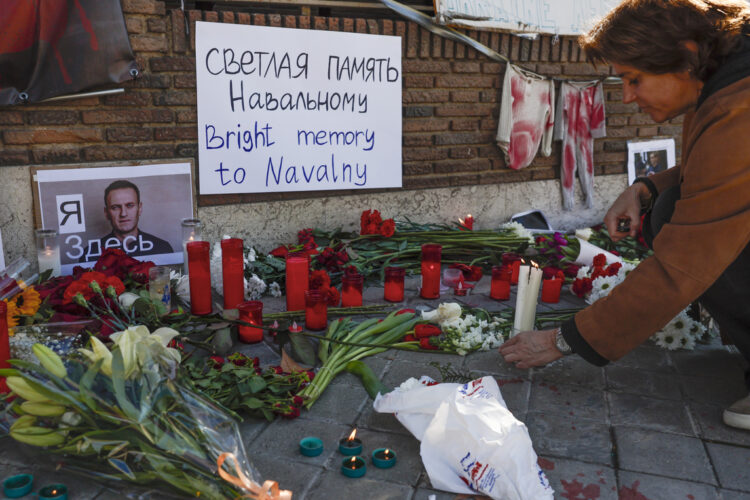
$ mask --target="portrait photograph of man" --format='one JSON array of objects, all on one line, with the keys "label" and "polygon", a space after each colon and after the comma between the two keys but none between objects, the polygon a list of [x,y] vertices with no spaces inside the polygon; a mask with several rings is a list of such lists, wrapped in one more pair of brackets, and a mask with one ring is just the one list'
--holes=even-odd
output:
[{"label": "portrait photograph of man", "polygon": [[188,163],[105,167],[46,169],[36,170],[39,217],[44,228],[58,230],[61,255],[62,273],[69,273],[75,265],[93,264],[106,249],[116,248],[140,260],[149,260],[162,265],[183,263],[180,220],[194,216],[194,202],[192,178],[192,165]]},{"label": "portrait photograph of man", "polygon": [[628,141],[628,183],[632,184],[637,177],[647,177],[671,168],[676,164],[675,151],[675,142],[673,138],[668,139],[659,139],[644,141]]}]

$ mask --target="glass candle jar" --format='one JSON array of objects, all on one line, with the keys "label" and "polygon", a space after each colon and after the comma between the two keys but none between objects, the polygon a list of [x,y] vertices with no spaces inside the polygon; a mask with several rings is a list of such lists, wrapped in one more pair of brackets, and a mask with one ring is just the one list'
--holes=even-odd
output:
[{"label": "glass candle jar", "polygon": [[357,307],[362,306],[363,300],[363,283],[364,277],[358,273],[351,273],[349,274],[345,274],[342,278],[342,292],[341,296],[342,300],[342,307]]},{"label": "glass candle jar", "polygon": [[235,309],[239,303],[243,302],[244,298],[244,271],[243,240],[238,238],[230,238],[221,240],[222,258],[222,273],[224,304],[224,309]]},{"label": "glass candle jar", "polygon": [[550,279],[545,279],[542,284],[541,301],[547,303],[558,303],[560,298],[561,288],[564,280],[560,278],[554,278]]},{"label": "glass candle jar", "polygon": [[317,331],[324,330],[327,326],[327,296],[318,290],[308,290],[304,292],[305,300],[305,326],[308,330]]},{"label": "glass candle jar", "polygon": [[[262,327],[263,323],[263,303],[260,301],[246,301],[238,304],[237,308],[239,311],[239,320]],[[260,342],[263,338],[263,329],[239,325],[238,332],[239,340],[245,343],[255,343]]]},{"label": "glass candle jar", "polygon": [[184,274],[189,274],[189,265],[186,247],[187,243],[194,241],[202,241],[202,224],[200,220],[195,218],[184,218],[181,220],[182,236],[183,259],[184,265]]},{"label": "glass candle jar", "polygon": [[493,266],[492,271],[490,297],[495,300],[508,300],[510,297],[510,288],[511,268],[507,266]]},{"label": "glass candle jar", "polygon": [[171,309],[170,269],[166,266],[153,266],[148,270],[149,282],[148,286],[149,290],[149,294],[152,300],[158,301],[165,305],[167,314]]},{"label": "glass candle jar", "polygon": [[434,244],[422,244],[421,260],[422,282],[420,295],[424,298],[429,299],[439,298],[440,294],[440,278],[441,256],[442,245]]},{"label": "glass candle jar", "polygon": [[288,255],[286,259],[286,299],[287,311],[295,311],[305,309],[305,293],[309,287],[309,255],[303,252],[295,252]]},{"label": "glass candle jar", "polygon": [[38,229],[36,232],[37,254],[40,274],[48,270],[52,271],[51,276],[61,276],[61,263],[58,233],[55,229]]},{"label": "glass candle jar", "polygon": [[210,243],[206,241],[194,241],[186,244],[190,272],[189,277],[191,308],[191,313],[197,315],[206,315],[212,312],[211,284],[210,267]]},{"label": "glass candle jar", "polygon": [[405,269],[397,267],[385,267],[384,299],[391,302],[402,302],[404,299],[404,287]]}]

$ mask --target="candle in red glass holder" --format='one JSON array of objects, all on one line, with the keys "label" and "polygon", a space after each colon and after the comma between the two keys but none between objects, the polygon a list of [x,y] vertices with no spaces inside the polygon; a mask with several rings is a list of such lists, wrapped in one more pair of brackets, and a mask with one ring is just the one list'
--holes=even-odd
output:
[{"label": "candle in red glass holder", "polygon": [[309,287],[309,255],[303,252],[297,252],[288,254],[286,261],[286,297],[287,311],[293,311],[305,309],[305,293]]},{"label": "candle in red glass holder", "polygon": [[511,263],[512,276],[511,274],[511,284],[513,285],[517,285],[518,283],[519,277],[520,267],[523,261],[521,260],[517,260]]},{"label": "candle in red glass holder", "polygon": [[305,327],[309,330],[315,331],[324,330],[327,326],[327,295],[318,290],[308,290],[304,292],[305,298]]},{"label": "candle in red glass holder", "polygon": [[384,299],[391,302],[400,302],[404,300],[404,287],[405,269],[397,267],[385,267]]},{"label": "candle in red glass holder", "polygon": [[[239,320],[254,325],[262,326],[263,314],[262,315],[263,305],[262,301],[246,301],[236,305],[239,312]],[[245,343],[255,343],[260,342],[263,338],[263,330],[260,328],[256,328],[248,326],[239,326],[238,331],[240,340]]]},{"label": "candle in red glass holder", "polygon": [[210,243],[206,241],[195,241],[187,243],[186,247],[188,255],[191,313],[195,315],[202,315],[211,314],[212,308],[210,266]]},{"label": "candle in red glass holder", "polygon": [[555,278],[543,280],[541,296],[541,301],[547,303],[558,303],[560,298],[561,288],[563,283],[563,279],[559,277],[555,277]]},{"label": "candle in red glass holder", "polygon": [[441,256],[442,245],[434,244],[423,244],[421,258],[422,284],[420,295],[424,298],[431,299],[439,298],[440,294]]},{"label": "candle in red glass holder", "polygon": [[[3,301],[0,301],[0,368],[12,368],[8,362],[10,358],[9,340],[9,336],[7,320],[7,303]],[[9,389],[6,384],[5,377],[0,377],[0,394],[8,393]]]},{"label": "candle in red glass holder", "polygon": [[222,258],[222,272],[224,303],[224,309],[235,309],[239,303],[243,302],[244,298],[244,269],[243,246],[243,240],[238,238],[229,238],[221,240]]},{"label": "candle in red glass holder", "polygon": [[363,276],[358,273],[347,273],[342,278],[342,294],[341,292],[342,307],[357,307],[362,306],[363,298],[362,299],[363,289]]},{"label": "candle in red glass holder", "polygon": [[510,296],[510,288],[511,268],[507,266],[493,266],[492,271],[490,298],[497,300],[508,300]]}]

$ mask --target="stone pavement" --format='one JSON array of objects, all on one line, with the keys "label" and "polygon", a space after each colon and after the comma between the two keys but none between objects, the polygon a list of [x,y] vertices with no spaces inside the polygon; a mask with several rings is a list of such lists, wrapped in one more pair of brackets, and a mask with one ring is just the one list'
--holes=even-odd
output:
[{"label": "stone pavement", "polygon": [[[394,387],[410,377],[428,375],[440,381],[439,371],[429,362],[450,363],[456,368],[496,377],[511,412],[527,426],[540,463],[556,493],[555,498],[574,500],[615,499],[631,500],[692,499],[750,500],[750,432],[734,430],[721,423],[722,408],[747,394],[743,382],[744,360],[717,340],[694,350],[670,352],[647,343],[606,368],[597,368],[573,355],[545,367],[524,371],[504,363],[496,352],[475,353],[465,357],[391,350],[364,360],[387,386]],[[277,480],[283,488],[292,490],[296,499],[365,499],[450,500],[458,495],[432,489],[421,462],[418,442],[392,415],[377,413],[357,377],[343,373],[332,383],[315,405],[296,420],[246,421],[241,424],[243,438],[252,461],[264,479]],[[167,498],[162,492],[150,494],[125,485],[104,486],[90,480],[53,472],[29,461],[20,446],[6,438],[0,441],[0,477],[27,471],[36,474],[36,487],[58,481],[68,484],[73,499]],[[356,427],[365,447],[363,455],[369,456],[374,448],[387,447],[396,450],[399,462],[391,469],[377,469],[369,463],[365,477],[354,479],[344,477],[339,470],[341,459],[336,443]],[[487,299],[489,282],[486,276],[463,302],[493,310],[514,304],[514,299],[501,304]],[[301,438],[314,435],[324,440],[324,454],[311,458],[302,456],[297,449]],[[406,307],[434,307],[440,301],[426,301],[418,297],[414,280],[407,284]],[[247,353],[260,356],[263,363],[277,363],[277,354],[267,345],[261,344],[242,348]],[[381,303],[382,288],[367,289],[364,303]],[[566,291],[559,307],[580,306],[584,303]],[[265,300],[267,311],[283,310],[282,299]],[[452,293],[442,296],[442,301],[453,301]],[[550,309],[548,305],[540,304],[539,309]]]}]

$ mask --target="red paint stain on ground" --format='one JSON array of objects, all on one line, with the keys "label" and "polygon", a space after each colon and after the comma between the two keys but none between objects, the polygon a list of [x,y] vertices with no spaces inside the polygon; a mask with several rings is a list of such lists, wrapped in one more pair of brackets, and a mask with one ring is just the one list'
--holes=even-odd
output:
[{"label": "red paint stain on ground", "polygon": [[554,470],[555,466],[554,462],[550,460],[540,457],[538,457],[538,464],[540,468],[547,471]]},{"label": "red paint stain on ground", "polygon": [[522,383],[523,379],[519,378],[515,378],[513,379],[496,379],[497,384],[501,387],[507,384],[518,383]]},{"label": "red paint stain on ground", "polygon": [[690,500],[695,500],[695,498],[692,494],[688,494],[687,497]]},{"label": "red paint stain on ground", "polygon": [[639,481],[635,481],[631,487],[629,488],[625,486],[621,487],[618,494],[619,500],[649,500],[648,498],[638,491]]},{"label": "red paint stain on ground", "polygon": [[561,497],[570,500],[595,500],[600,498],[600,487],[595,484],[584,485],[576,480],[569,482],[561,480],[565,492],[561,494]]}]

